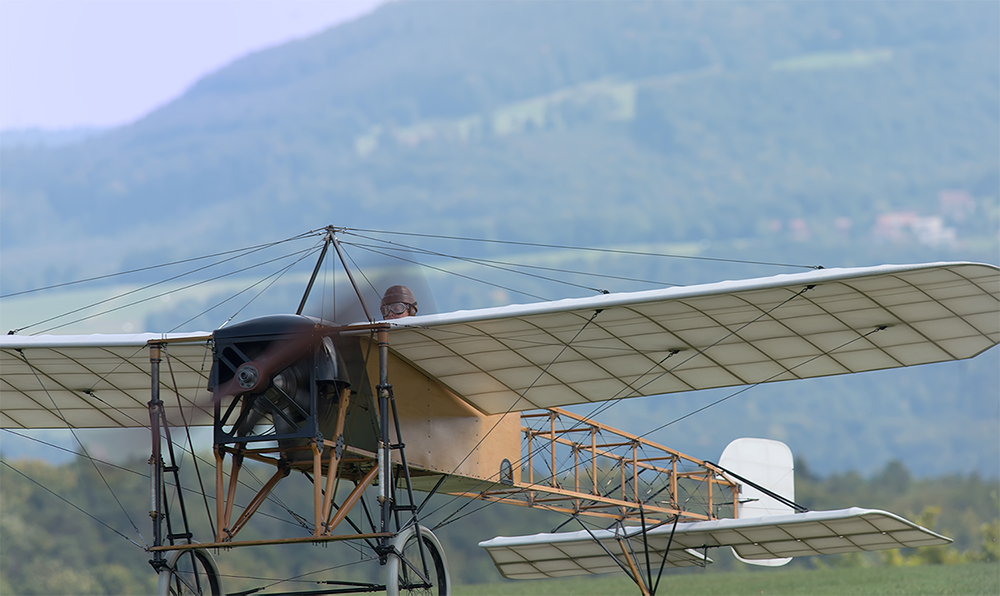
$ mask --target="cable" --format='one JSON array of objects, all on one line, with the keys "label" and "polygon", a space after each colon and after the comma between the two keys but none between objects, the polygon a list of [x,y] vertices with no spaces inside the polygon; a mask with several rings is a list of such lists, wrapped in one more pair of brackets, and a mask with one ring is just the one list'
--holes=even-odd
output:
[{"label": "cable", "polygon": [[885,330],[887,326],[879,326],[868,332],[844,343],[832,349],[819,354],[788,369],[778,372],[764,380],[755,383],[742,388],[734,393],[693,411],[647,432],[639,436],[644,437],[683,420],[743,393],[760,385],[773,380],[795,369],[810,363],[818,359],[878,332]]},{"label": "cable", "polygon": [[[676,284],[651,280],[581,271],[521,263],[515,263],[507,261],[500,261],[475,257],[464,257],[436,252],[406,245],[397,245],[403,247],[396,250],[406,250],[434,256],[440,256],[465,261],[472,264],[480,264],[485,266],[500,265],[579,275],[597,278],[643,283],[658,286],[681,286]],[[558,283],[568,283],[558,279],[536,276],[541,279]],[[584,286],[570,285],[602,293],[605,290]],[[362,248],[373,248],[373,247],[356,243],[343,243]],[[396,245],[394,243],[377,239],[370,239],[385,244]],[[523,272],[507,270],[516,273],[523,274]],[[385,247],[390,250],[393,247]]]},{"label": "cable", "polygon": [[0,295],[0,298],[6,298],[73,285],[95,281],[167,267],[245,251],[250,254],[258,249],[267,248],[308,236],[312,232],[299,235],[279,241],[207,255],[139,268],[72,281]]},{"label": "cable", "polygon": [[[55,400],[42,382],[37,371],[25,355],[21,349],[16,350],[26,365],[31,369],[34,376],[39,385],[49,398],[59,417],[66,425],[84,453],[87,453],[86,448],[62,412]],[[93,464],[95,469],[137,534],[145,545],[145,541],[141,532],[124,507],[111,487],[104,475],[88,453],[87,457]]]},{"label": "cable", "polygon": [[4,460],[0,460],[1,463],[28,480],[72,507],[128,541],[138,547],[145,550],[145,546],[141,545],[106,523],[87,512],[52,490],[39,483],[29,476],[25,474]]},{"label": "cable", "polygon": [[345,233],[352,232],[380,233],[390,235],[399,235],[439,239],[521,246],[600,252],[605,252],[615,254],[627,254],[641,256],[650,256],[724,262],[742,264],[748,264],[811,269],[823,269],[822,265],[806,265],[722,258],[647,252],[618,249],[597,248],[514,241],[507,241],[466,237],[457,237],[419,233],[353,228],[344,228]]},{"label": "cable", "polygon": [[[476,444],[454,468],[451,472],[446,475],[450,476],[455,473],[497,427],[502,421],[504,417],[512,412],[514,408],[534,386],[548,371],[551,367],[583,332],[597,317],[603,310],[596,310],[569,341],[565,343],[559,353],[555,355],[549,363],[539,374],[536,378],[519,396],[498,419]],[[431,512],[428,516],[432,515],[448,504],[447,503]],[[433,530],[442,526],[440,524],[431,529]],[[451,502],[458,497],[453,497]]]},{"label": "cable", "polygon": [[[202,285],[259,267],[303,253],[308,253],[315,249],[309,249],[279,257],[260,263],[183,286],[177,289],[164,292],[129,303],[51,327],[36,333],[41,334],[107,314],[167,295]],[[165,282],[159,282],[139,289],[134,290],[100,301],[96,303],[67,312],[21,328],[14,331],[15,333],[53,320],[61,318],[133,293],[159,285]]]},{"label": "cable", "polygon": [[[427,255],[449,258],[483,266],[499,270],[526,276],[588,290],[598,293],[608,293],[608,291],[583,285],[516,270],[503,265],[513,265],[509,263],[451,255],[403,245],[399,245],[403,248],[388,247],[389,249],[415,251]],[[363,244],[351,243],[358,248],[363,248],[375,251],[376,250]],[[369,240],[377,240],[369,238],[361,236]]]},{"label": "cable", "polygon": [[206,314],[270,279],[274,278],[271,282],[228,318],[219,328],[220,329],[230,322],[282,277],[286,273],[293,267],[310,256],[316,253],[319,249],[315,247],[311,250],[303,252],[302,256],[283,268],[276,271],[258,281],[187,320],[174,327],[170,331],[172,332]]},{"label": "cable", "polygon": [[383,252],[369,248],[364,248],[359,245],[353,245],[376,254],[379,254],[405,262],[418,265],[433,270],[480,283],[508,291],[514,293],[530,297],[535,299],[544,301],[546,298],[533,294],[498,284],[490,282],[430,265],[423,264],[413,260],[405,259],[396,255],[387,254]]}]

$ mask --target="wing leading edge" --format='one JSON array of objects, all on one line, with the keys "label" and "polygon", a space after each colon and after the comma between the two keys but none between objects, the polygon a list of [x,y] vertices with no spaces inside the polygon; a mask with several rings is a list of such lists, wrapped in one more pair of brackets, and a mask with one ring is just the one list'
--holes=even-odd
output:
[{"label": "wing leading edge", "polygon": [[992,265],[969,263],[935,263],[822,270],[763,278],[414,317],[396,320],[390,335],[390,349],[484,413],[490,414],[695,390],[852,373],[971,358],[1000,342],[1000,269]]}]

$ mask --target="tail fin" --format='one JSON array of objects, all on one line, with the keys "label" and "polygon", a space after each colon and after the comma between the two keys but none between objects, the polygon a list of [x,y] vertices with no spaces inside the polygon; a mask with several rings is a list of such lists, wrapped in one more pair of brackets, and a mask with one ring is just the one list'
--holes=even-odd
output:
[{"label": "tail fin", "polygon": [[[741,438],[733,441],[724,449],[719,462],[720,466],[773,493],[782,496],[786,501],[779,500],[756,487],[744,482],[740,483],[739,501],[737,505],[737,517],[742,519],[792,514],[794,510],[788,502],[794,502],[794,460],[790,449],[782,442],[773,440],[754,438]],[[774,566],[784,565],[792,559],[788,558],[761,560],[749,560],[739,557],[734,551],[734,555],[741,561],[755,565]]]}]

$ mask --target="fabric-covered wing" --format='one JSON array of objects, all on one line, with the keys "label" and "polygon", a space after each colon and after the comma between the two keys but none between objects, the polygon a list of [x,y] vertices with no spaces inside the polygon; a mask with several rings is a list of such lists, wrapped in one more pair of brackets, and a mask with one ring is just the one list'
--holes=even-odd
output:
[{"label": "fabric-covered wing", "polygon": [[[696,551],[709,547],[731,546],[740,557],[748,560],[817,555],[948,544],[951,540],[888,512],[856,508],[744,519],[727,519],[677,524],[672,543],[670,537],[674,525],[668,524],[649,530],[645,538],[652,558],[658,565],[669,544],[670,552],[665,565],[678,566],[697,564]],[[503,576],[512,579],[534,579],[574,575],[607,573],[621,568],[608,553],[612,553],[628,569],[621,540],[627,536],[632,552],[642,552],[644,542],[640,529],[632,526],[624,531],[601,530],[514,537],[499,537],[478,544],[488,551]]]},{"label": "fabric-covered wing", "polygon": [[964,262],[822,270],[763,278],[414,317],[391,321],[390,349],[484,413],[490,414],[694,390],[860,372],[971,358],[1000,342],[1000,268]]},{"label": "fabric-covered wing", "polygon": [[147,341],[165,342],[160,369],[161,398],[164,403],[169,424],[211,425],[213,420],[211,394],[207,388],[212,359],[208,333],[193,334],[137,334],[68,336],[0,336],[0,427],[25,429],[68,428],[148,427],[150,423],[148,404],[151,393],[150,352]]}]

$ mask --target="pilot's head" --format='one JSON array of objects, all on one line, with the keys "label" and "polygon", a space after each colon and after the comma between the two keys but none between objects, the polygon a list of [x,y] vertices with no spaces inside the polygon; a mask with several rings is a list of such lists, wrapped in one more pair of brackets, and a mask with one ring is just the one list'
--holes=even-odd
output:
[{"label": "pilot's head", "polygon": [[417,314],[417,302],[412,292],[408,287],[400,285],[394,285],[387,289],[381,301],[381,314],[385,320],[396,319]]}]

